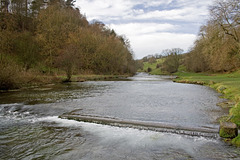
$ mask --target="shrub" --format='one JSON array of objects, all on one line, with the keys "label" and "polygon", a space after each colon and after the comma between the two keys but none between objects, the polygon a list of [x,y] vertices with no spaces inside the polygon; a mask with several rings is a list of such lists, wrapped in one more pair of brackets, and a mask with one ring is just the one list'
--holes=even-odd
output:
[{"label": "shrub", "polygon": [[5,62],[7,61],[3,62],[1,62],[0,65],[0,88],[1,90],[5,90],[14,89],[19,87],[19,83],[18,83],[20,75],[18,67],[14,62],[9,61]]},{"label": "shrub", "polygon": [[151,72],[152,70],[152,68],[148,67],[147,72]]},{"label": "shrub", "polygon": [[161,64],[157,64],[156,67],[156,69],[161,68],[163,66]]}]

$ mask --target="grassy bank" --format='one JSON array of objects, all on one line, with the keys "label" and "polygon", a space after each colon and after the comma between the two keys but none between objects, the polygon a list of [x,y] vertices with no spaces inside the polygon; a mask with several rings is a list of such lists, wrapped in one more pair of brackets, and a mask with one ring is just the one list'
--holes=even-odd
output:
[{"label": "grassy bank", "polygon": [[[223,96],[222,97],[229,100],[229,102],[227,102],[220,105],[223,107],[229,107],[229,116],[225,118],[225,120],[230,121],[234,123],[239,127],[240,127],[240,70],[232,73],[219,74],[199,73],[178,72],[178,73],[174,74],[180,77],[174,80],[175,82],[197,84],[209,86],[214,89],[223,94]],[[232,143],[238,146],[240,146],[240,134],[238,137],[232,140]]]},{"label": "grassy bank", "polygon": [[[230,73],[213,73],[215,74],[207,73],[198,73],[186,72],[186,68],[182,65],[181,65],[178,70],[179,70],[175,75],[179,77],[173,81],[180,83],[188,83],[192,84],[205,85],[210,87],[214,89],[220,93],[222,93],[222,98],[228,99],[228,102],[226,102],[219,104],[218,105],[225,108],[229,108],[229,115],[226,117],[224,117],[220,120],[226,121],[230,121],[234,123],[239,127],[240,127],[240,70]],[[150,69],[151,67],[149,74],[160,75],[162,75],[161,68],[156,68],[157,64],[161,65],[164,62],[159,59],[154,63],[144,62],[144,66],[142,71],[141,69],[140,71],[147,72],[149,67]],[[238,137],[232,140],[232,143],[238,146],[240,146],[240,134]]]},{"label": "grassy bank", "polygon": [[165,74],[161,71],[161,67],[160,67],[162,64],[164,60],[165,59],[156,59],[156,62],[152,63],[147,62],[143,62],[143,68],[142,70],[138,70],[138,72],[148,72],[150,74],[156,75],[160,75]]}]

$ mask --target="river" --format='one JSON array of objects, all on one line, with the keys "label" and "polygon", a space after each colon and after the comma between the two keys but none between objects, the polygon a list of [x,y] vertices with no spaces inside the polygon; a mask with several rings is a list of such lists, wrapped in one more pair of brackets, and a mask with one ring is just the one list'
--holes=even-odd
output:
[{"label": "river", "polygon": [[[227,111],[215,105],[223,101],[218,93],[208,87],[197,85],[173,83],[169,76],[154,76],[139,72],[136,76],[116,81],[93,81],[52,85],[48,85],[37,88],[19,90],[0,94],[0,159],[22,159],[26,160],[33,159],[54,159],[58,160],[65,159],[77,160],[79,159],[86,160],[127,159],[131,160],[138,159],[145,160],[154,159],[200,159],[216,160],[219,159],[240,159],[240,149],[223,142],[217,135],[213,136],[208,136],[208,134],[194,134],[197,129],[201,132],[203,130],[217,130],[219,125],[217,119],[221,116],[227,114]],[[71,120],[60,118],[58,117],[64,115],[84,116],[89,118],[94,117],[99,119],[103,118],[111,121],[113,120],[114,125],[100,124],[98,119],[96,123]],[[166,126],[173,126],[173,128],[165,130],[151,129],[148,125],[140,126],[143,124],[160,124]],[[120,120],[123,124],[117,124],[116,120]],[[132,122],[139,124],[135,126],[131,126]],[[191,132],[187,132],[185,128],[190,128]]]}]

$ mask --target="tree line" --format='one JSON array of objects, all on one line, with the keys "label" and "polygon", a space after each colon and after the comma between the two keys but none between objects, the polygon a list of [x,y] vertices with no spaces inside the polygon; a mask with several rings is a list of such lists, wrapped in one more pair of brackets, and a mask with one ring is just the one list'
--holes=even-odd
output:
[{"label": "tree line", "polygon": [[209,7],[210,15],[209,19],[205,25],[201,26],[200,31],[198,37],[189,53],[186,55],[185,62],[188,70],[196,72],[203,72],[207,71],[218,72],[222,72],[233,71],[239,69],[240,65],[240,0],[216,0],[213,5]]},{"label": "tree line", "polygon": [[164,60],[163,64],[157,64],[156,68],[161,68],[161,71],[167,73],[172,73],[177,72],[180,65],[184,65],[188,71],[197,72],[229,72],[237,70],[240,68],[240,0],[216,0],[213,5],[209,6],[210,17],[205,25],[201,25],[198,37],[193,46],[188,53],[183,54],[183,50],[178,48],[169,49],[162,51],[161,56],[157,55],[154,56],[152,55],[147,56],[142,59],[137,61],[137,66],[139,69],[143,69],[143,63],[146,62],[151,63],[155,63],[157,58],[163,59]]},{"label": "tree line", "polygon": [[51,74],[63,71],[67,74],[67,80],[70,80],[72,75],[80,73],[107,74],[127,74],[135,72],[135,63],[129,41],[126,37],[117,35],[114,30],[110,29],[103,23],[99,21],[88,22],[85,16],[80,13],[79,9],[74,7],[74,0],[1,0],[0,13],[0,83],[1,89],[8,85],[17,73],[24,72]]},{"label": "tree line", "polygon": [[[183,54],[184,50],[180,48],[174,48],[170,49],[167,49],[163,50],[161,54],[150,55],[146,56],[139,60],[136,60],[136,66],[139,71],[152,72],[153,69],[160,69],[161,72],[158,71],[157,75],[158,74],[171,74],[177,72],[180,65],[184,65],[184,58],[185,54]],[[144,70],[144,63],[147,64],[151,64],[151,66]],[[157,65],[153,68],[151,68],[153,64]]]}]

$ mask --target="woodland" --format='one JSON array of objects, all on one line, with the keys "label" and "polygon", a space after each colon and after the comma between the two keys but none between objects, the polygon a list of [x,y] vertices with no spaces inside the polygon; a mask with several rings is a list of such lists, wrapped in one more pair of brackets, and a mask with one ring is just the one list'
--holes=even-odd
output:
[{"label": "woodland", "polygon": [[135,62],[133,58],[133,52],[131,48],[129,40],[125,36],[116,34],[114,30],[110,29],[103,23],[97,20],[89,22],[83,14],[81,14],[79,9],[74,6],[74,0],[1,0],[0,13],[0,89],[12,89],[20,87],[23,84],[27,84],[34,81],[47,81],[47,78],[54,82],[54,78],[48,77],[59,75],[66,75],[65,81],[70,81],[72,76],[76,74],[101,74],[114,75],[131,74],[135,73]]},{"label": "woodland", "polygon": [[199,33],[198,39],[196,40],[194,45],[190,51],[187,55],[185,63],[189,71],[200,72],[210,71],[215,72],[226,72],[238,70],[240,66],[240,0],[217,0],[209,9],[210,13],[210,17],[206,24],[201,26]]}]

